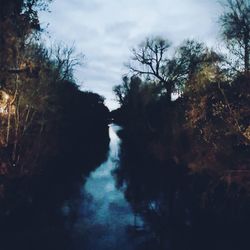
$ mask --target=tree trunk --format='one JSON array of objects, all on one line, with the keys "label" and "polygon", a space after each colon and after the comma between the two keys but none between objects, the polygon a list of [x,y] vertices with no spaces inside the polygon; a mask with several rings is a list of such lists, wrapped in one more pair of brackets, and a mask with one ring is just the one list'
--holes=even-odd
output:
[{"label": "tree trunk", "polygon": [[167,98],[167,102],[170,103],[171,103],[172,97],[172,84],[168,82],[166,84]]},{"label": "tree trunk", "polygon": [[11,106],[9,102],[7,105],[8,118],[7,125],[6,140],[6,146],[8,145],[9,141],[10,130],[11,116]]},{"label": "tree trunk", "polygon": [[250,57],[250,53],[249,49],[250,51],[249,44],[249,40],[250,40],[248,36],[246,36],[244,40],[245,47],[244,50],[245,50],[244,53],[244,60],[245,72],[248,73],[250,69],[249,61]]},{"label": "tree trunk", "polygon": [[19,107],[19,103],[17,103],[16,108],[15,117],[14,115],[15,119],[15,132],[14,145],[12,155],[12,160],[16,165],[17,152],[17,148],[18,140],[19,132],[20,118]]}]

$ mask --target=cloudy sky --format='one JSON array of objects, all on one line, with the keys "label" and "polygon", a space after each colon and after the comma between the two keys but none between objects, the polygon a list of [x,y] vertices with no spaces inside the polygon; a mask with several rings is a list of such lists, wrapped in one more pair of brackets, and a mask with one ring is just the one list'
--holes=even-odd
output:
[{"label": "cloudy sky", "polygon": [[112,91],[112,87],[121,82],[121,77],[128,71],[124,65],[129,60],[131,48],[134,47],[146,37],[153,36],[160,36],[170,39],[176,47],[183,40],[187,38],[194,38],[207,43],[211,46],[216,46],[219,32],[217,22],[220,11],[220,6],[217,0],[55,0],[50,6],[51,13],[42,13],[40,18],[44,27],[48,22],[49,24],[47,31],[50,37],[50,41],[62,42],[71,46],[74,42],[77,52],[85,54],[84,65],[76,71],[76,76],[81,87],[81,89],[94,91],[106,97],[106,103],[110,109],[117,107]]}]

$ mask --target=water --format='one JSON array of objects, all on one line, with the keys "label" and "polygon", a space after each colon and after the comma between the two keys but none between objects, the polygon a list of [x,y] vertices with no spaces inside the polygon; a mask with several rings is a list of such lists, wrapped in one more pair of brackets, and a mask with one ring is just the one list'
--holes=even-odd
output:
[{"label": "water", "polygon": [[88,245],[83,249],[90,250],[122,249],[127,250],[134,249],[134,242],[128,234],[128,228],[134,225],[134,215],[129,204],[126,200],[123,192],[116,187],[115,179],[112,173],[117,166],[119,160],[120,140],[116,133],[121,127],[112,124],[109,128],[110,142],[108,159],[90,175],[85,184],[82,191],[84,199],[80,208],[80,214],[76,222],[74,231],[85,236],[81,239]]}]

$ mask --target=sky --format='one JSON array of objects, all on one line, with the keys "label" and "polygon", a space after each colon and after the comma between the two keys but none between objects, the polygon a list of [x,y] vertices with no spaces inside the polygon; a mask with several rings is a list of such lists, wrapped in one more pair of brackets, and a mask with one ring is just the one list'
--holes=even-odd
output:
[{"label": "sky", "polygon": [[147,37],[160,36],[173,42],[173,46],[178,46],[184,39],[191,38],[204,42],[213,47],[218,46],[219,36],[218,18],[220,14],[221,10],[218,0],[54,0],[50,6],[50,12],[44,12],[40,14],[40,19],[44,28],[47,24],[46,33],[48,43],[56,42],[65,44],[70,46],[74,44],[77,53],[84,54],[83,65],[76,70],[75,75],[82,90],[93,91],[105,97],[106,99],[105,103],[111,110],[117,108],[118,104],[112,91],[113,86],[121,83],[122,76],[129,72],[125,65],[129,60],[131,56],[131,49],[135,47]]}]

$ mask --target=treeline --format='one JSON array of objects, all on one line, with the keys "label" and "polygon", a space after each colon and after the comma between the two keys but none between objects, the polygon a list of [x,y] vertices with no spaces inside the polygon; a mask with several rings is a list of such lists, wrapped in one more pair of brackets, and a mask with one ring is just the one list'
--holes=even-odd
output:
[{"label": "treeline", "polygon": [[[80,91],[74,77],[74,70],[80,61],[73,48],[56,44],[53,48],[47,48],[41,41],[42,28],[38,16],[39,11],[47,11],[49,2],[45,0],[0,0],[0,8],[0,213],[1,249],[15,249],[19,244],[22,249],[33,243],[32,249],[48,249],[49,242],[43,230],[48,234],[48,228],[53,231],[54,226],[60,226],[62,231],[63,225],[53,224],[58,218],[64,201],[73,193],[80,192],[78,187],[88,173],[105,159],[107,154],[109,141],[108,130],[108,121],[109,111],[104,104],[104,98],[94,93]],[[57,249],[63,249],[63,241],[61,241],[62,246],[53,246]],[[26,230],[30,227],[34,228],[33,232]],[[30,242],[30,237],[34,237],[34,241]],[[56,235],[59,230],[55,230]],[[16,240],[11,240],[12,236]],[[51,224],[47,224],[50,220]],[[25,233],[21,233],[24,229]]]},{"label": "treeline", "polygon": [[225,170],[234,169],[247,169],[249,165],[248,153],[249,147],[250,95],[250,74],[249,69],[250,33],[249,29],[250,25],[249,13],[250,7],[247,1],[236,0],[238,1],[228,1],[225,12],[220,19],[225,48],[229,48],[228,54],[223,54],[208,47],[203,43],[193,40],[186,40],[181,45],[174,49],[169,41],[162,38],[149,38],[132,51],[132,59],[128,66],[133,76],[124,76],[122,84],[115,86],[114,91],[122,108],[112,112],[116,120],[132,130],[139,130],[139,134],[150,134],[150,151],[155,151],[155,156],[159,158],[170,158],[188,165],[190,169],[197,171],[208,170],[221,175]]},{"label": "treeline", "polygon": [[[46,48],[40,40],[42,31],[38,17],[38,12],[47,10],[49,1],[11,0],[13,1],[1,1],[0,28],[1,26],[0,40],[1,44],[0,49],[1,56],[0,67],[0,108],[1,122],[0,135],[1,157],[2,161],[0,171],[7,174],[20,176],[37,174],[41,171],[40,166],[44,153],[56,154],[65,149],[80,150],[72,145],[79,133],[79,141],[85,142],[83,135],[88,137],[91,132],[100,125],[100,129],[107,126],[109,110],[104,106],[104,98],[94,93],[80,91],[73,75],[75,67],[80,63],[80,58],[75,53],[74,48],[56,44],[53,48]],[[94,133],[99,134],[99,128]]]},{"label": "treeline", "polygon": [[250,35],[250,6],[248,1],[240,0],[228,0],[224,6],[225,10],[219,20],[222,34],[224,53],[210,48],[204,43],[193,40],[187,40],[177,47],[173,47],[170,41],[158,37],[148,38],[132,51],[132,58],[128,65],[130,73],[123,78],[122,84],[115,86],[114,90],[121,107],[112,112],[115,121],[125,128],[119,133],[122,139],[121,156],[121,165],[116,172],[117,180],[121,187],[126,187],[126,196],[131,203],[135,212],[143,218],[147,240],[142,249],[174,249],[245,249],[249,244],[245,233],[250,223],[249,211],[250,165],[250,73],[249,69]]}]

